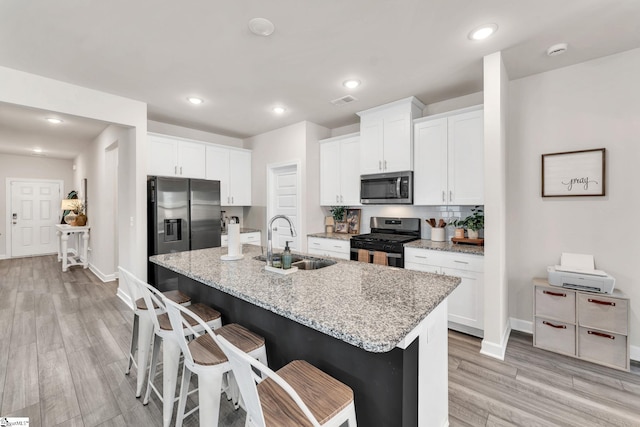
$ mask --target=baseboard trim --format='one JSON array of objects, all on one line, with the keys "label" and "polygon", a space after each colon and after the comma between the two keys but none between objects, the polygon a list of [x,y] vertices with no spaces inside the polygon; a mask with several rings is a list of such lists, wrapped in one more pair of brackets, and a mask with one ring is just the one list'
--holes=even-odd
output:
[{"label": "baseboard trim", "polygon": [[8,259],[9,258],[6,254],[2,254],[1,256],[0,254],[0,260]]},{"label": "baseboard trim", "polygon": [[482,342],[480,353],[482,354],[496,359],[503,360],[505,355],[508,342],[511,330],[510,321],[507,321],[503,335],[500,343],[496,343],[490,342],[485,338]]},{"label": "baseboard trim", "polygon": [[533,322],[520,319],[512,318],[510,318],[510,325],[512,330],[526,333],[531,334],[533,334]]},{"label": "baseboard trim", "polygon": [[121,287],[119,285],[116,295],[118,297],[128,306],[133,309],[133,302],[131,297],[123,291]]},{"label": "baseboard trim", "polygon": [[634,361],[639,361],[640,363],[640,346],[635,346],[631,345],[630,348],[630,359]]},{"label": "baseboard trim", "polygon": [[118,278],[116,273],[109,274],[105,274],[99,270],[96,266],[90,263],[88,267],[102,282],[109,282],[114,281]]}]

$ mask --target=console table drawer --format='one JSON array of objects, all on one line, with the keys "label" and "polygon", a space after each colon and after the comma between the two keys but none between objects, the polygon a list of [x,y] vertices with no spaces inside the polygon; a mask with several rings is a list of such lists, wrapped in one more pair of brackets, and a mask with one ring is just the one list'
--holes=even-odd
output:
[{"label": "console table drawer", "polygon": [[575,292],[562,289],[551,289],[548,287],[542,287],[536,286],[535,291],[535,315],[560,320],[571,323],[575,322]]},{"label": "console table drawer", "polygon": [[578,322],[580,326],[613,332],[619,334],[628,335],[628,300],[617,298],[613,298],[602,295],[596,295],[578,294]]},{"label": "console table drawer", "polygon": [[624,369],[628,369],[629,358],[627,352],[627,336],[613,333],[605,332],[589,328],[579,327],[578,356],[583,359]]},{"label": "console table drawer", "polygon": [[535,326],[534,345],[538,347],[564,354],[575,356],[576,352],[575,325],[557,321],[553,321],[536,318]]}]

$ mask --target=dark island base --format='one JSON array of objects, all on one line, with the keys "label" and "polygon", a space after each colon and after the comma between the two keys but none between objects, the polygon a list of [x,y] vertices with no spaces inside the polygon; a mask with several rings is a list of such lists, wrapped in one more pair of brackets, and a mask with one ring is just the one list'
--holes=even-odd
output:
[{"label": "dark island base", "polygon": [[179,274],[178,288],[192,297],[194,301],[210,305],[222,313],[223,323],[238,323],[263,336],[266,341],[269,366],[275,371],[294,359],[303,359],[351,387],[354,392],[358,425],[365,426],[409,427],[418,425],[418,338],[404,350],[397,347],[386,353],[372,353],[292,321],[272,312],[225,293]]}]

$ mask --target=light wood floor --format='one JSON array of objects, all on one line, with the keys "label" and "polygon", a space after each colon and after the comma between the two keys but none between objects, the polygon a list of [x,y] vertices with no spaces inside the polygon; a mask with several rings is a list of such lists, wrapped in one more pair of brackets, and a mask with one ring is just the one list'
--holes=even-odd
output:
[{"label": "light wood floor", "polygon": [[[136,372],[124,375],[131,331],[132,313],[116,295],[117,283],[101,283],[90,271],[75,267],[63,274],[54,256],[0,260],[0,416],[29,416],[31,426],[160,426],[161,403],[154,397],[147,407],[134,397]],[[640,426],[640,367],[634,363],[632,373],[624,373],[533,348],[531,335],[512,333],[504,363],[478,354],[481,340],[451,331],[449,341],[449,360],[450,422],[452,426],[551,425],[583,426],[600,425],[619,425]],[[244,411],[234,411],[229,403],[222,399],[220,426],[244,426]],[[196,426],[199,422],[196,415],[188,418],[184,425]]]}]

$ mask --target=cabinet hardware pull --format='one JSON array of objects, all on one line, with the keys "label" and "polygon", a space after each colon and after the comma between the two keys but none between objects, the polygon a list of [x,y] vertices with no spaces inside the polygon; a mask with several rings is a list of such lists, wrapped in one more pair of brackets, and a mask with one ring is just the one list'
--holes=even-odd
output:
[{"label": "cabinet hardware pull", "polygon": [[177,174],[178,172],[177,171],[177,166],[174,166],[174,174],[178,175]]},{"label": "cabinet hardware pull", "polygon": [[382,161],[379,160],[379,170],[382,170]]},{"label": "cabinet hardware pull", "polygon": [[468,264],[468,262],[461,261],[457,260],[454,260],[455,263]]},{"label": "cabinet hardware pull", "polygon": [[442,202],[445,202],[446,200],[445,192],[443,189],[442,194]]},{"label": "cabinet hardware pull", "polygon": [[449,201],[452,202],[452,192],[450,189],[449,194]]},{"label": "cabinet hardware pull", "polygon": [[568,327],[565,325],[556,325],[546,321],[543,321],[543,324],[554,328],[561,329],[565,329]]},{"label": "cabinet hardware pull", "polygon": [[180,175],[184,174],[183,173],[182,169],[183,171],[183,167],[181,165],[180,170]]},{"label": "cabinet hardware pull", "polygon": [[589,298],[587,302],[603,305],[616,306],[616,304],[615,302],[603,301]]},{"label": "cabinet hardware pull", "polygon": [[387,162],[385,159],[384,164],[384,170],[388,169],[387,168]]},{"label": "cabinet hardware pull", "polygon": [[590,331],[590,330],[586,332],[590,335],[595,335],[600,337],[607,338],[614,340],[615,338],[615,337],[609,334],[594,331]]},{"label": "cabinet hardware pull", "polygon": [[337,245],[332,246],[336,248],[341,248],[341,246]]},{"label": "cabinet hardware pull", "polygon": [[232,205],[234,202],[234,198],[232,195],[231,200]]},{"label": "cabinet hardware pull", "polygon": [[343,197],[341,194],[340,198],[340,202],[343,202]]},{"label": "cabinet hardware pull", "polygon": [[415,255],[416,258],[427,259],[427,257],[425,256]]},{"label": "cabinet hardware pull", "polygon": [[336,195],[336,202],[339,202],[339,195]]},{"label": "cabinet hardware pull", "polygon": [[558,293],[550,291],[545,290],[544,289],[543,294],[547,294],[553,296],[557,296],[564,297],[568,296],[564,293]]}]

